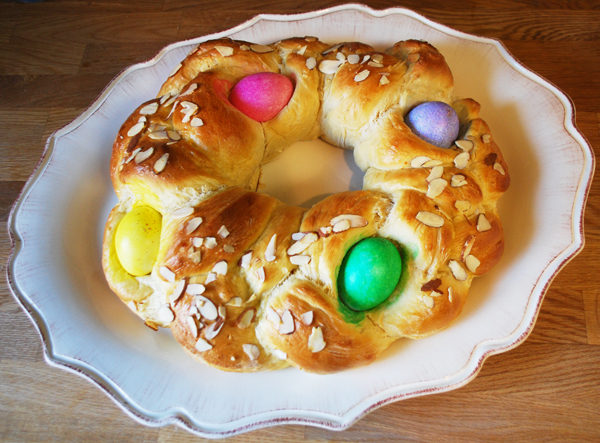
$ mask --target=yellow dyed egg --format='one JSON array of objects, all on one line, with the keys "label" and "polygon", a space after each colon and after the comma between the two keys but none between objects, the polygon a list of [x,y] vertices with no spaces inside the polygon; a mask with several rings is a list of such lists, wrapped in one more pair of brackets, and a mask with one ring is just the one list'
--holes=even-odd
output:
[{"label": "yellow dyed egg", "polygon": [[157,258],[160,245],[160,240],[162,217],[160,213],[148,206],[137,206],[125,215],[118,226],[115,235],[115,244],[117,256],[122,266],[127,272],[135,276],[148,275],[151,271]]}]

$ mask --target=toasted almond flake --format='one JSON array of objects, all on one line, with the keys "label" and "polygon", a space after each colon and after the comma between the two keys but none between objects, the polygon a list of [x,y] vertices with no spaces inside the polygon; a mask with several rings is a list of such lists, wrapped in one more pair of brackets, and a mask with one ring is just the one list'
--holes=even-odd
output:
[{"label": "toasted almond flake", "polygon": [[168,137],[172,140],[177,141],[181,139],[181,135],[177,132],[172,130],[168,131],[167,130]]},{"label": "toasted almond flake", "polygon": [[194,338],[197,338],[198,334],[198,328],[195,319],[191,316],[187,316],[186,319],[186,324],[188,328],[188,329]]},{"label": "toasted almond flake", "polygon": [[190,261],[196,264],[199,264],[201,261],[201,252],[199,251],[190,251],[188,257]]},{"label": "toasted almond flake", "polygon": [[197,248],[201,247],[204,241],[204,238],[200,237],[194,237],[193,239],[192,237],[192,242],[193,246]]},{"label": "toasted almond flake", "polygon": [[176,302],[181,296],[185,287],[185,279],[183,279],[178,282],[173,291],[169,296],[169,302],[172,304]]},{"label": "toasted almond flake", "polygon": [[351,225],[349,220],[348,219],[344,219],[339,221],[333,226],[333,232],[336,233],[343,232],[349,229],[350,229]]},{"label": "toasted almond flake", "polygon": [[169,306],[170,305],[165,304],[165,305],[160,306],[156,313],[156,320],[164,324],[168,324],[172,322],[173,321],[175,317],[172,311]]},{"label": "toasted almond flake", "polygon": [[137,312],[137,307],[136,303],[132,300],[130,300],[127,304],[127,305],[132,311]]},{"label": "toasted almond flake", "polygon": [[332,226],[324,226],[326,227],[321,227],[318,232],[320,237],[327,237],[331,234],[333,229]]},{"label": "toasted almond flake", "polygon": [[258,347],[256,345],[252,344],[244,344],[243,346],[242,344],[243,351],[247,354],[251,361],[257,360],[258,359],[260,355],[260,351]]},{"label": "toasted almond flake", "polygon": [[438,297],[444,295],[442,291],[438,290],[433,290],[430,294],[431,297]]},{"label": "toasted almond flake", "polygon": [[150,148],[144,151],[140,151],[135,157],[135,164],[139,164],[143,162],[150,157],[151,157],[154,151],[154,148]]},{"label": "toasted almond flake", "polygon": [[313,327],[310,335],[308,339],[308,347],[311,352],[315,353],[320,351],[325,348],[326,344],[324,340],[322,331],[320,327]]},{"label": "toasted almond flake", "polygon": [[177,73],[182,66],[182,65],[180,62],[171,72],[168,77],[171,77]]},{"label": "toasted almond flake", "polygon": [[255,309],[254,308],[250,308],[246,310],[238,317],[236,324],[239,329],[245,329],[249,327],[251,324],[254,318],[255,313]]},{"label": "toasted almond flake", "polygon": [[470,236],[465,242],[463,249],[461,253],[461,259],[463,262],[466,261],[466,257],[469,256],[475,241],[476,236]]},{"label": "toasted almond flake", "polygon": [[225,225],[222,225],[219,229],[217,233],[221,238],[226,238],[230,234]]},{"label": "toasted almond flake", "polygon": [[326,55],[332,52],[336,51],[340,50],[338,49],[344,44],[338,44],[333,46],[332,46],[324,51],[323,50],[322,55]]},{"label": "toasted almond flake", "polygon": [[441,178],[443,175],[444,168],[440,165],[433,167],[429,175],[426,180],[430,184],[433,180]]},{"label": "toasted almond flake", "polygon": [[351,64],[355,64],[359,63],[360,59],[360,56],[357,54],[350,54],[347,58],[348,63]]},{"label": "toasted almond flake", "polygon": [[212,270],[215,274],[221,275],[225,275],[227,274],[228,266],[227,262],[225,260],[221,260],[215,264]]},{"label": "toasted almond flake", "polygon": [[432,199],[440,195],[444,190],[448,184],[446,180],[441,178],[437,178],[437,179],[432,180],[429,184],[426,196]]},{"label": "toasted almond flake", "polygon": [[372,55],[371,59],[376,62],[382,62],[384,57],[383,56],[382,54],[376,54]]},{"label": "toasted almond flake", "polygon": [[152,103],[148,104],[141,108],[139,112],[142,115],[151,115],[157,112],[159,105],[156,101]]},{"label": "toasted almond flake", "polygon": [[312,324],[314,315],[313,316],[313,311],[307,311],[301,315],[302,322],[307,326]]},{"label": "toasted almond flake", "polygon": [[371,56],[369,55],[365,55],[362,61],[362,63],[364,63],[368,61],[368,59],[369,61]]},{"label": "toasted almond flake", "polygon": [[146,123],[144,122],[147,122],[147,118],[144,116],[140,116],[138,120],[138,123],[142,122]]},{"label": "toasted almond flake", "polygon": [[212,237],[206,237],[204,240],[204,246],[209,249],[212,249],[216,247],[217,245],[217,243],[216,238]]},{"label": "toasted almond flake", "polygon": [[432,309],[434,306],[434,300],[431,296],[427,295],[423,295],[422,298],[423,303],[429,308]]},{"label": "toasted almond flake", "polygon": [[132,137],[140,133],[143,129],[145,125],[145,123],[143,122],[139,122],[137,123],[131,127],[127,133],[127,136]]},{"label": "toasted almond flake", "polygon": [[367,64],[372,67],[380,68],[384,67],[384,65],[380,63],[372,61],[369,61]]},{"label": "toasted almond flake", "polygon": [[340,66],[342,63],[341,61],[336,59],[337,60],[325,60],[321,61],[318,68],[321,73],[328,75],[335,74],[338,70]]},{"label": "toasted almond flake", "polygon": [[307,235],[307,233],[303,232],[296,232],[291,235],[292,240],[297,241],[301,240],[303,237]]},{"label": "toasted almond flake", "polygon": [[418,53],[412,53],[407,57],[407,61],[411,63],[413,63],[417,62],[420,58],[420,54]]},{"label": "toasted almond flake", "polygon": [[338,52],[337,54],[336,52],[336,59],[342,62],[344,62],[346,61],[346,57],[342,52]]},{"label": "toasted almond flake", "polygon": [[235,248],[231,245],[227,244],[223,246],[223,248],[224,252],[228,253],[232,253],[235,252]]},{"label": "toasted almond flake", "polygon": [[472,141],[468,140],[456,140],[455,142],[456,146],[457,146],[464,151],[469,151],[474,148],[474,144]]},{"label": "toasted almond flake", "polygon": [[285,335],[293,333],[295,329],[295,323],[292,315],[289,310],[285,310],[281,317],[281,324],[279,327],[279,334]]},{"label": "toasted almond flake", "polygon": [[183,207],[181,208],[176,210],[171,213],[171,218],[176,219],[183,218],[193,214],[194,210],[192,207]]},{"label": "toasted almond flake", "polygon": [[316,67],[317,63],[315,58],[314,57],[310,57],[306,59],[306,67],[310,70],[314,69]]},{"label": "toasted almond flake", "polygon": [[187,223],[186,228],[186,234],[189,235],[195,231],[202,223],[203,221],[202,217],[194,217]]},{"label": "toasted almond flake", "polygon": [[259,53],[266,53],[273,52],[273,50],[271,47],[264,45],[256,44],[252,44],[254,45],[250,45],[250,49],[254,52]]},{"label": "toasted almond flake", "polygon": [[[171,98],[166,102],[164,104],[165,107],[168,107],[174,103],[177,98],[177,96],[174,96]],[[167,118],[170,117],[170,116],[173,111],[173,109],[172,109]]]},{"label": "toasted almond flake", "polygon": [[222,328],[225,322],[219,319],[215,322],[208,325],[204,331],[204,335],[205,339],[210,340],[214,338],[218,335]]},{"label": "toasted almond flake", "polygon": [[167,281],[171,283],[175,283],[175,273],[165,266],[161,266],[159,269],[159,274]]},{"label": "toasted almond flake", "polygon": [[240,50],[245,51],[251,50],[249,49],[251,48],[247,45],[243,44],[240,46]]},{"label": "toasted almond flake", "polygon": [[165,153],[155,162],[154,166],[154,170],[157,174],[158,173],[162,172],[165,168],[169,157],[169,153]]},{"label": "toasted almond flake", "polygon": [[317,37],[311,36],[305,36],[305,40],[311,42],[317,41],[318,39]]},{"label": "toasted almond flake", "polygon": [[195,91],[198,87],[199,86],[195,83],[189,85],[188,89],[184,92],[179,95],[179,97],[185,96],[190,94]]},{"label": "toasted almond flake", "polygon": [[452,288],[450,287],[448,287],[448,298],[449,302],[452,302]]},{"label": "toasted almond flake", "polygon": [[360,215],[352,214],[343,214],[338,216],[337,216],[330,220],[330,226],[334,226],[340,221],[344,220],[348,220],[351,228],[359,227],[363,227],[368,225],[368,220]]},{"label": "toasted almond flake", "polygon": [[227,46],[223,46],[217,45],[219,46],[215,46],[215,48],[219,53],[221,56],[226,57],[233,55],[234,51],[235,50],[231,47]]},{"label": "toasted almond flake", "polygon": [[465,212],[469,210],[471,206],[471,203],[467,200],[459,200],[455,202],[455,208],[462,212]]},{"label": "toasted almond flake", "polygon": [[463,281],[467,280],[468,276],[465,270],[459,262],[455,260],[451,260],[447,263],[450,268],[455,279],[459,281]]},{"label": "toasted almond flake", "polygon": [[267,306],[266,311],[266,319],[270,321],[276,328],[278,330],[281,324],[281,318],[273,308],[269,306]]},{"label": "toasted almond flake", "polygon": [[213,346],[202,338],[199,338],[196,343],[195,347],[197,351],[202,352],[208,351],[208,350],[212,349]]},{"label": "toasted almond flake", "polygon": [[186,293],[193,296],[200,295],[204,293],[206,288],[203,284],[196,283],[187,284]]},{"label": "toasted almond flake", "polygon": [[364,80],[369,76],[370,72],[369,70],[364,70],[360,72],[354,77],[354,81],[356,82],[360,82]]},{"label": "toasted almond flake", "polygon": [[433,159],[426,162],[421,166],[424,168],[431,168],[439,166],[443,164],[444,163],[440,160]]},{"label": "toasted almond flake", "polygon": [[171,93],[169,92],[160,97],[159,104],[162,105],[168,100],[171,98]]},{"label": "toasted almond flake", "polygon": [[275,254],[276,252],[276,240],[277,234],[274,234],[271,238],[267,246],[265,253],[265,259],[267,262],[271,262],[275,260],[276,256]]},{"label": "toasted almond flake", "polygon": [[459,169],[463,169],[467,166],[470,159],[470,155],[469,152],[463,152],[459,154],[454,158],[454,162],[455,166]]},{"label": "toasted almond flake", "polygon": [[259,297],[259,295],[255,293],[254,292],[246,302],[247,303],[251,303],[258,299]]},{"label": "toasted almond flake", "polygon": [[481,140],[485,143],[489,143],[491,140],[491,135],[489,134],[484,134],[481,136]]},{"label": "toasted almond flake", "polygon": [[226,304],[233,307],[238,307],[242,306],[242,298],[240,297],[234,297],[230,299]]},{"label": "toasted almond flake", "polygon": [[414,168],[421,168],[427,162],[431,160],[432,159],[426,156],[419,156],[414,158],[411,161],[411,167]]},{"label": "toasted almond flake", "polygon": [[209,272],[206,279],[204,284],[207,285],[212,282],[216,281],[217,277],[216,273],[212,272]]},{"label": "toasted almond flake", "polygon": [[426,211],[421,211],[416,215],[416,219],[425,225],[431,227],[440,227],[444,225],[444,218],[436,214],[431,213]]},{"label": "toasted almond flake", "polygon": [[481,214],[478,216],[477,225],[477,230],[480,232],[484,232],[490,230],[492,226],[486,217],[485,214]]},{"label": "toasted almond flake", "polygon": [[287,253],[288,255],[293,256],[301,253],[307,249],[311,244],[318,240],[318,235],[312,232],[305,235],[298,241],[288,248]]},{"label": "toasted almond flake", "polygon": [[212,301],[205,297],[201,295],[197,295],[195,298],[197,307],[202,317],[209,321],[213,321],[217,319],[218,315],[218,311],[216,307]]},{"label": "toasted almond flake", "polygon": [[297,52],[297,54],[302,55],[304,55],[307,48],[306,44],[305,46],[301,47]]},{"label": "toasted almond flake", "polygon": [[200,127],[204,125],[204,123],[202,119],[198,117],[193,117],[190,122],[190,125],[193,127]]},{"label": "toasted almond flake", "polygon": [[473,273],[475,273],[477,268],[480,264],[480,262],[475,256],[471,255],[467,255],[465,261],[465,263],[467,267],[467,269]]},{"label": "toasted almond flake", "polygon": [[250,251],[243,255],[240,261],[240,266],[245,269],[248,269],[252,256],[252,252]]},{"label": "toasted almond flake", "polygon": [[277,349],[274,349],[272,352],[274,356],[281,360],[286,360],[287,358],[287,353]]},{"label": "toasted almond flake", "polygon": [[304,265],[308,264],[311,260],[311,257],[307,255],[294,255],[289,258],[289,259],[292,264],[300,266],[300,265]]},{"label": "toasted almond flake", "polygon": [[260,284],[262,284],[265,282],[266,278],[264,267],[259,267],[255,272],[255,274]]},{"label": "toasted almond flake", "polygon": [[464,175],[456,174],[458,175],[453,175],[451,179],[451,187],[461,187],[468,184]]},{"label": "toasted almond flake", "polygon": [[495,163],[494,164],[493,169],[499,172],[500,174],[505,175],[505,171],[501,164],[497,162]]},{"label": "toasted almond flake", "polygon": [[380,86],[385,85],[390,83],[387,77],[385,76],[381,76],[379,83]]}]

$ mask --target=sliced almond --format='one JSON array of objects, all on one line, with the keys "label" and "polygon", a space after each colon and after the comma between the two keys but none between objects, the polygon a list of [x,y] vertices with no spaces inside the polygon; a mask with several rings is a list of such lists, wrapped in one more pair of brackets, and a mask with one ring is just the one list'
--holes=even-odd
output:
[{"label": "sliced almond", "polygon": [[495,163],[494,164],[493,169],[499,172],[500,174],[505,175],[505,171],[501,164],[497,162]]},{"label": "sliced almond", "polygon": [[485,214],[481,214],[478,216],[477,223],[477,230],[480,232],[484,232],[490,230],[492,226],[486,217]]},{"label": "sliced almond", "polygon": [[430,184],[433,180],[441,178],[443,175],[444,168],[440,165],[433,167],[429,175],[426,180]]},{"label": "sliced almond", "polygon": [[383,57],[384,58],[382,54],[373,54],[371,58],[372,60],[379,63],[383,61]]},{"label": "sliced almond", "polygon": [[229,305],[233,307],[238,307],[242,306],[242,302],[243,302],[241,297],[232,297],[227,303],[227,305]]},{"label": "sliced almond", "polygon": [[215,48],[219,53],[221,56],[226,57],[233,55],[234,51],[235,50],[231,47],[225,46],[215,46]]},{"label": "sliced almond", "polygon": [[150,148],[144,151],[140,151],[135,157],[135,164],[139,164],[143,162],[150,157],[151,157],[154,151],[154,148],[150,147]]},{"label": "sliced almond", "polygon": [[181,296],[185,287],[185,279],[183,279],[178,282],[173,291],[169,296],[169,303],[174,304]]},{"label": "sliced almond", "polygon": [[204,240],[204,246],[209,249],[214,249],[217,245],[217,243],[216,238],[212,237],[206,237]]},{"label": "sliced almond", "polygon": [[336,59],[342,62],[344,62],[346,61],[346,57],[343,52],[340,52],[336,53]]},{"label": "sliced almond", "polygon": [[473,273],[475,273],[477,268],[481,264],[480,262],[475,256],[471,255],[467,255],[465,261],[465,263],[467,267],[467,269]]},{"label": "sliced almond", "polygon": [[350,229],[351,225],[349,220],[348,219],[344,219],[339,221],[333,225],[333,232],[336,233],[343,232],[349,229]]},{"label": "sliced almond", "polygon": [[273,52],[273,48],[269,47],[269,46],[257,44],[252,44],[254,45],[250,45],[250,49],[254,52],[259,53],[266,53]]},{"label": "sliced almond", "polygon": [[306,59],[306,66],[309,70],[313,70],[316,66],[317,65],[316,60],[314,57],[310,57]]},{"label": "sliced almond", "polygon": [[471,206],[471,203],[467,200],[459,200],[455,202],[455,208],[462,212],[465,212],[469,210]]},{"label": "sliced almond", "polygon": [[481,137],[482,141],[485,143],[489,143],[491,140],[491,135],[489,134],[483,134]]},{"label": "sliced almond", "polygon": [[143,122],[138,122],[129,129],[127,133],[127,136],[132,137],[140,133],[143,129],[145,125],[145,123]]},{"label": "sliced almond", "polygon": [[318,68],[320,72],[327,75],[331,75],[336,73],[342,63],[340,60],[324,60],[322,61],[321,61]]},{"label": "sliced almond", "polygon": [[200,352],[204,352],[209,350],[212,349],[213,346],[202,338],[199,338],[196,343],[195,348]]},{"label": "sliced almond", "polygon": [[327,237],[331,234],[333,229],[332,226],[327,226],[319,228],[318,233],[320,237]]},{"label": "sliced almond", "polygon": [[308,339],[308,347],[311,352],[315,353],[320,351],[325,348],[326,344],[324,340],[322,331],[320,327],[313,327],[310,335]]},{"label": "sliced almond", "polygon": [[370,72],[369,70],[364,70],[360,72],[354,77],[354,81],[356,82],[359,82],[363,81],[369,76]]},{"label": "sliced almond", "polygon": [[231,253],[235,252],[235,248],[231,245],[227,244],[223,246],[223,251],[227,253]]},{"label": "sliced almond", "polygon": [[249,327],[251,324],[254,318],[255,314],[255,309],[253,308],[248,308],[239,316],[236,322],[237,327],[241,329],[245,329]]},{"label": "sliced almond", "polygon": [[312,232],[305,235],[298,241],[288,248],[287,254],[291,256],[299,254],[306,250],[311,244],[318,240],[318,235]]},{"label": "sliced almond", "polygon": [[180,62],[171,72],[169,75],[169,77],[171,77],[177,73],[182,66],[182,65]]},{"label": "sliced almond", "polygon": [[193,251],[189,253],[188,257],[190,261],[196,264],[199,264],[201,261],[202,256],[200,251]]},{"label": "sliced almond", "polygon": [[433,159],[426,162],[421,166],[424,168],[431,168],[439,166],[443,164],[443,163],[441,160]]},{"label": "sliced almond", "polygon": [[139,112],[142,115],[151,115],[156,113],[159,107],[159,105],[156,101],[152,103],[148,104],[141,108]]},{"label": "sliced almond", "polygon": [[206,279],[204,284],[207,285],[217,280],[217,274],[213,272],[209,272]]},{"label": "sliced almond", "polygon": [[181,139],[181,135],[176,131],[172,130],[168,131],[167,130],[168,137],[172,140],[177,141]]},{"label": "sliced almond", "polygon": [[312,324],[314,316],[313,311],[307,311],[301,315],[302,322],[307,326]]},{"label": "sliced almond", "polygon": [[251,251],[244,254],[240,260],[240,266],[245,269],[248,269],[252,257],[252,253]]},{"label": "sliced almond", "polygon": [[257,276],[258,281],[261,285],[264,284],[265,280],[266,280],[266,276],[265,272],[264,267],[259,267],[255,272],[256,278]]},{"label": "sliced almond", "polygon": [[141,150],[141,148],[136,148],[132,153],[130,157],[125,161],[123,162],[126,164],[132,161]]},{"label": "sliced almond", "polygon": [[225,260],[221,260],[215,264],[212,270],[215,274],[220,275],[225,275],[227,274],[228,266],[227,262]]},{"label": "sliced almond", "polygon": [[167,281],[171,283],[175,283],[175,273],[165,266],[161,266],[159,269],[159,274]]},{"label": "sliced almond", "polygon": [[297,241],[301,240],[304,236],[308,234],[309,233],[301,232],[296,232],[291,235],[292,240]]},{"label": "sliced almond", "polygon": [[227,229],[225,225],[222,225],[219,229],[217,233],[221,238],[226,238],[230,233]]},{"label": "sliced almond", "polygon": [[379,85],[382,86],[390,83],[388,78],[386,77],[388,76],[381,76],[380,78]]},{"label": "sliced almond", "polygon": [[359,63],[360,59],[360,56],[357,54],[350,54],[349,56],[348,54],[347,60],[349,64],[355,64]]},{"label": "sliced almond", "polygon": [[461,187],[468,184],[468,183],[465,176],[460,174],[457,174],[452,176],[451,181],[451,187]]},{"label": "sliced almond", "polygon": [[302,55],[304,55],[307,48],[306,44],[305,46],[301,47],[297,52],[297,54]]},{"label": "sliced almond", "polygon": [[247,354],[251,361],[257,360],[258,359],[260,355],[260,351],[258,347],[256,345],[252,344],[244,344],[243,346],[242,344],[243,351]]},{"label": "sliced almond", "polygon": [[473,141],[467,140],[462,139],[460,140],[456,140],[454,144],[464,151],[469,151],[473,149],[474,145]]},{"label": "sliced almond", "polygon": [[295,265],[301,266],[310,263],[311,259],[311,257],[307,255],[294,255],[289,258],[290,262]]},{"label": "sliced almond", "polygon": [[287,358],[287,354],[284,352],[280,350],[276,349],[275,348],[272,352],[274,356],[281,360],[286,360]]},{"label": "sliced almond", "polygon": [[267,262],[271,262],[275,260],[276,256],[275,254],[276,252],[276,240],[277,234],[274,234],[271,238],[269,242],[265,251],[265,259]]},{"label": "sliced almond", "polygon": [[421,168],[427,162],[431,160],[429,157],[423,156],[419,156],[414,158],[411,160],[411,167],[416,169],[417,168]]},{"label": "sliced almond", "polygon": [[154,166],[154,170],[157,174],[158,173],[162,172],[165,168],[167,164],[169,156],[169,153],[166,153],[163,155],[155,162]]},{"label": "sliced almond", "polygon": [[186,289],[186,293],[193,296],[200,295],[204,293],[206,289],[204,285],[197,283],[192,283],[188,285]]},{"label": "sliced almond", "polygon": [[198,87],[198,84],[194,83],[190,85],[189,86],[185,92],[183,92],[178,96],[181,97],[182,97],[190,94],[195,91]]},{"label": "sliced almond", "polygon": [[174,314],[170,308],[169,305],[165,304],[165,305],[160,306],[156,313],[156,320],[163,324],[167,324],[171,323],[174,319],[175,318]]},{"label": "sliced almond", "polygon": [[360,215],[350,214],[343,214],[338,216],[337,216],[330,220],[330,225],[335,226],[339,222],[343,220],[348,220],[351,228],[359,227],[363,227],[368,225],[368,220]]},{"label": "sliced almond", "polygon": [[195,237],[193,238],[192,239],[192,243],[194,247],[199,248],[203,245],[204,239],[205,238],[199,237]]},{"label": "sliced almond", "polygon": [[454,163],[457,168],[462,170],[466,168],[470,159],[470,155],[469,152],[463,152],[459,154],[454,158]]},{"label": "sliced almond", "polygon": [[195,320],[192,316],[188,316],[187,318],[186,316],[186,324],[188,328],[188,329],[194,338],[197,338],[198,334],[198,328]]},{"label": "sliced almond", "polygon": [[408,62],[413,63],[417,62],[420,58],[420,54],[418,53],[412,53],[408,55],[407,60]]},{"label": "sliced almond", "polygon": [[281,324],[281,318],[273,308],[269,306],[268,305],[265,311],[266,313],[265,315],[267,320],[269,320],[278,330]]},{"label": "sliced almond", "polygon": [[467,256],[469,256],[475,241],[476,237],[474,236],[470,236],[465,242],[463,249],[461,253],[461,260],[464,262]]},{"label": "sliced almond", "polygon": [[186,234],[189,235],[193,233],[202,223],[204,218],[200,217],[194,217],[187,223],[186,228]]},{"label": "sliced almond", "polygon": [[218,319],[217,321],[208,325],[204,331],[204,336],[206,340],[210,340],[215,338],[219,333],[224,325],[224,321],[222,319]]},{"label": "sliced almond", "polygon": [[171,213],[171,217],[175,219],[182,218],[186,217],[193,214],[194,210],[192,207],[183,207],[181,208],[176,210]]},{"label": "sliced almond", "polygon": [[431,227],[440,227],[444,225],[444,218],[436,214],[431,213],[426,211],[421,211],[416,215],[416,219],[425,225]]},{"label": "sliced almond", "polygon": [[202,119],[198,117],[193,117],[190,122],[190,125],[193,127],[199,127],[204,125],[204,123]]},{"label": "sliced almond", "polygon": [[447,263],[450,268],[455,279],[459,281],[463,281],[467,280],[468,276],[465,270],[459,262],[455,260],[451,260]]},{"label": "sliced almond", "polygon": [[363,63],[367,62],[370,58],[372,56],[368,55],[365,55],[363,58],[362,63]]},{"label": "sliced almond", "polygon": [[434,300],[431,296],[427,295],[423,295],[422,298],[423,303],[429,308],[432,309],[434,306],[435,305]]},{"label": "sliced almond", "polygon": [[201,295],[197,295],[195,298],[197,307],[199,311],[203,318],[207,320],[212,321],[216,320],[218,316],[218,311],[216,307],[212,301],[205,297]]},{"label": "sliced almond", "polygon": [[239,50],[246,51],[250,50],[250,47],[247,45],[243,44],[239,47],[241,49]]},{"label": "sliced almond", "polygon": [[441,178],[437,178],[430,182],[428,188],[426,196],[432,199],[440,195],[444,190],[448,184],[446,180]]},{"label": "sliced almond", "polygon": [[279,327],[279,334],[285,335],[293,333],[295,329],[295,323],[292,315],[289,310],[285,310],[281,317],[281,324]]}]

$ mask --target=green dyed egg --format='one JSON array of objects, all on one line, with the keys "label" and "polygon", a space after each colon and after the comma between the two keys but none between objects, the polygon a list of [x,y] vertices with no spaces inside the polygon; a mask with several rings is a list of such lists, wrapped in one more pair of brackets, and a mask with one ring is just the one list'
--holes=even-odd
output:
[{"label": "green dyed egg", "polygon": [[376,237],[364,239],[355,244],[346,254],[342,263],[338,277],[338,292],[343,303],[351,309],[357,311],[365,311],[377,306],[388,298],[398,283],[401,275],[401,259],[398,249],[388,240]]}]

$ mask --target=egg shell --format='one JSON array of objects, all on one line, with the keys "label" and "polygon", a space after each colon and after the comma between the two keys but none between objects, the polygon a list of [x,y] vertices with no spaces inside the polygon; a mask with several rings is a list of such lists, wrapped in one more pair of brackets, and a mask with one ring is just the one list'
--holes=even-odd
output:
[{"label": "egg shell", "polygon": [[460,123],[457,114],[453,108],[445,103],[437,101],[423,103],[412,109],[406,116],[405,121],[414,133],[422,139],[440,148],[448,148],[452,146],[458,135]]},{"label": "egg shell", "polygon": [[346,254],[343,260],[338,277],[338,291],[340,299],[346,306],[355,311],[363,311],[371,309],[385,301],[391,294],[399,282],[402,270],[402,263],[400,253],[393,243],[383,238],[374,237],[361,240],[352,247]]},{"label": "egg shell", "polygon": [[238,82],[232,89],[229,96],[229,100],[236,108],[249,117],[259,122],[264,122],[272,119],[287,105],[293,93],[294,87],[290,79],[283,75],[269,72],[264,72],[247,76]]},{"label": "egg shell", "polygon": [[147,275],[151,272],[159,252],[162,221],[162,217],[159,212],[148,206],[137,206],[133,208],[123,217],[118,226],[115,235],[115,246],[118,259],[125,270],[130,274],[137,276]]}]

